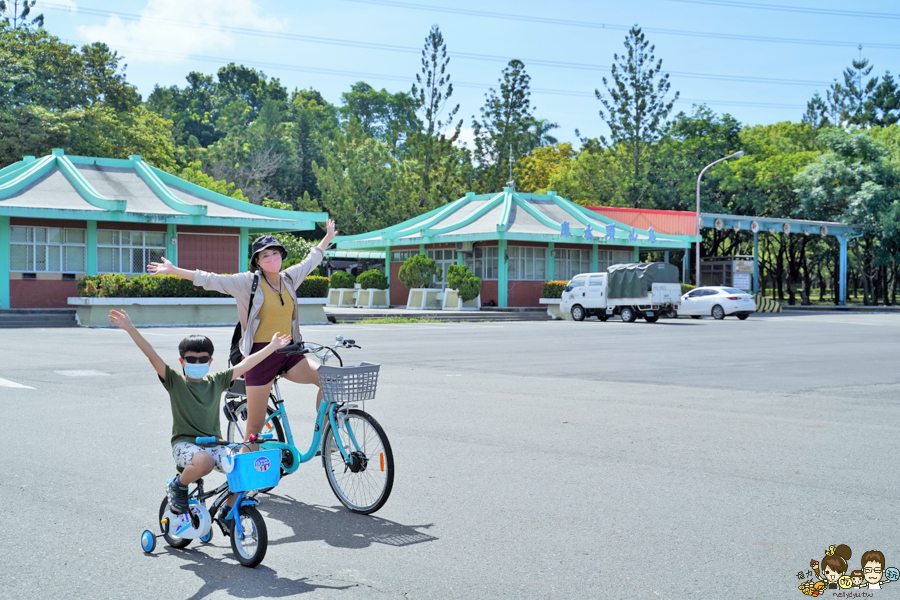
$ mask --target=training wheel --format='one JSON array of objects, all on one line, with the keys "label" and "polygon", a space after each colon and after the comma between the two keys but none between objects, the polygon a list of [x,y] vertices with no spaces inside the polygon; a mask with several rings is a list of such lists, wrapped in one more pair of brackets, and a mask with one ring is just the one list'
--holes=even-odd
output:
[{"label": "training wheel", "polygon": [[145,530],[141,536],[141,546],[145,553],[151,553],[155,550],[156,544],[156,538],[150,530]]},{"label": "training wheel", "polygon": [[209,532],[199,538],[201,542],[206,543],[210,543],[211,540],[213,536],[213,529],[214,528],[210,527]]}]

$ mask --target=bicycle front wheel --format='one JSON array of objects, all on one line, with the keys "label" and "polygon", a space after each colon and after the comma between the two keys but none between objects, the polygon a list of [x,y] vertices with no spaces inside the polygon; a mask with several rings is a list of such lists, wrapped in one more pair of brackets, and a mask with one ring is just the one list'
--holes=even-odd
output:
[{"label": "bicycle front wheel", "polygon": [[251,568],[257,566],[263,559],[266,553],[268,540],[267,535],[267,529],[263,518],[256,508],[249,506],[239,508],[238,516],[242,530],[243,538],[239,536],[236,525],[231,528],[231,545],[237,559],[242,565]]},{"label": "bicycle front wheel", "polygon": [[[227,439],[228,443],[238,443],[243,441],[248,415],[248,404],[246,398],[234,405],[234,410],[229,412],[228,416]],[[270,418],[274,411],[271,406],[266,406],[266,415],[267,421],[261,433],[265,434],[270,433],[274,435],[274,439],[280,442],[284,442],[285,438],[280,420],[276,417]]]},{"label": "bicycle front wheel", "polygon": [[[360,514],[371,514],[382,507],[390,495],[394,477],[394,463],[391,447],[383,429],[373,417],[361,410],[351,408],[337,436],[328,421],[323,432],[323,464],[329,484],[338,499],[351,511]],[[349,462],[345,460],[341,452],[342,446],[350,458]]]}]

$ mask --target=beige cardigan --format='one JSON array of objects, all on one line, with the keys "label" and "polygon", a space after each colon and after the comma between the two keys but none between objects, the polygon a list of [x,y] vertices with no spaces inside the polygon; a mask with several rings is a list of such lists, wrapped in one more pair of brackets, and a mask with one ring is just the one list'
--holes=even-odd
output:
[{"label": "beige cardigan", "polygon": [[[254,273],[250,272],[226,275],[207,272],[197,269],[194,274],[193,281],[194,285],[229,295],[235,298],[243,333],[240,348],[245,357],[251,353],[254,336],[259,325],[259,313],[264,301],[262,290],[258,288],[253,300],[253,305],[250,309],[248,328],[247,316]],[[301,340],[299,327],[296,290],[313,269],[317,267],[324,258],[322,250],[317,246],[312,248],[307,257],[302,262],[287,268],[280,273],[285,288],[288,292],[293,305],[292,324],[292,338],[296,342]]]}]

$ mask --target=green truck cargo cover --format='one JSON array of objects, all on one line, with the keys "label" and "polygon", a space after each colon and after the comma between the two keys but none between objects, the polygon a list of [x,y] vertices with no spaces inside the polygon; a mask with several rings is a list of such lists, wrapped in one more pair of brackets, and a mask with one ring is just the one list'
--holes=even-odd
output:
[{"label": "green truck cargo cover", "polygon": [[608,268],[608,298],[630,298],[645,297],[650,293],[653,283],[680,283],[678,268],[670,263],[656,263],[638,263],[613,265]]}]

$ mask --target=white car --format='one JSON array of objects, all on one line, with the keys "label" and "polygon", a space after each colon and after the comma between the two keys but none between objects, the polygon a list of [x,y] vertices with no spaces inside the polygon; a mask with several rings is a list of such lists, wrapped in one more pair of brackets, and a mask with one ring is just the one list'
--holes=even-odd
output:
[{"label": "white car", "polygon": [[751,313],[757,311],[753,295],[739,289],[727,287],[710,286],[696,288],[682,296],[678,311],[679,315],[687,315],[697,319],[703,316],[711,316],[720,321],[726,316],[733,315],[744,321]]}]

